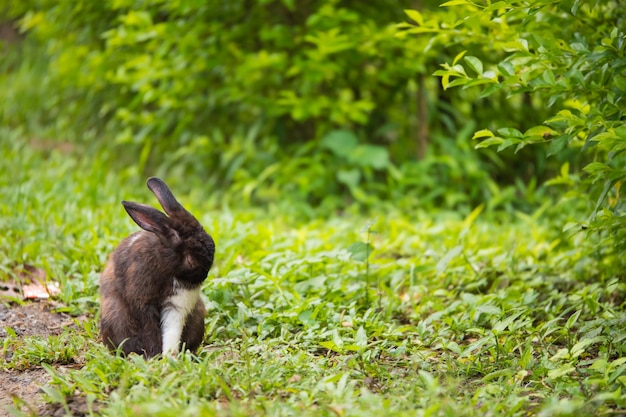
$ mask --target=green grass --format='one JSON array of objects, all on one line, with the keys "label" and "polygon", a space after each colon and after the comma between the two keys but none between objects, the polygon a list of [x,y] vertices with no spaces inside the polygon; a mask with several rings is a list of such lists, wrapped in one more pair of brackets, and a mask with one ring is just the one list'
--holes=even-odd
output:
[{"label": "green grass", "polygon": [[[0,280],[11,279],[14,266],[25,263],[45,269],[49,278],[61,283],[63,309],[77,315],[87,313],[88,321],[60,336],[20,338],[11,332],[1,345],[0,368],[20,370],[44,364],[54,379],[44,390],[47,402],[65,404],[74,396],[84,396],[97,415],[119,416],[278,415],[321,416],[362,416],[609,415],[626,411],[626,343],[625,286],[623,276],[598,250],[588,235],[565,236],[560,230],[569,213],[545,206],[533,215],[474,211],[469,217],[447,212],[402,213],[385,208],[366,216],[350,214],[324,219],[300,220],[286,201],[264,208],[222,207],[208,196],[212,190],[188,186],[188,179],[163,177],[217,241],[216,262],[202,290],[207,308],[205,344],[197,356],[182,354],[175,358],[119,358],[97,343],[98,278],[107,257],[119,241],[136,228],[118,203],[122,198],[158,205],[135,169],[113,170],[107,154],[84,156],[31,144],[18,131],[0,131]],[[81,365],[60,371],[56,366],[72,363]]]}]

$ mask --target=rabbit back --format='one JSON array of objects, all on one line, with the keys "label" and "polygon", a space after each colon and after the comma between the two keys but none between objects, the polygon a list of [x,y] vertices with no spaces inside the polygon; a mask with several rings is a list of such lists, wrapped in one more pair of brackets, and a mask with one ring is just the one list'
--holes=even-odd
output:
[{"label": "rabbit back", "polygon": [[101,276],[101,321],[100,330],[103,341],[110,349],[117,349],[120,345],[123,354],[137,353],[150,357],[162,352],[161,322],[162,300],[172,294],[173,267],[159,270],[156,266],[163,265],[157,258],[160,254],[148,248],[158,243],[155,236],[147,232],[140,231],[125,239],[112,254]]}]

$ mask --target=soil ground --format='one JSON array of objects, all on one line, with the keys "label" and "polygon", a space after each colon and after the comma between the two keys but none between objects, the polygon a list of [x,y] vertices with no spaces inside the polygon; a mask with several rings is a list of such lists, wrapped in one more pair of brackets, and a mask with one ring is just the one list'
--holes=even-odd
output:
[{"label": "soil ground", "polygon": [[[66,327],[75,325],[73,321],[69,315],[52,312],[54,307],[49,301],[33,301],[22,305],[7,304],[0,302],[0,341],[7,336],[7,328],[11,328],[20,337],[39,336],[43,338],[61,334]],[[13,406],[15,397],[20,399],[26,404],[28,409],[22,409],[26,414],[43,415],[55,415],[64,409],[56,410],[46,406],[41,396],[42,392],[41,387],[49,383],[52,377],[40,366],[21,370],[9,369],[0,369],[0,417],[11,416],[7,408]],[[6,356],[13,353],[5,352]]]}]

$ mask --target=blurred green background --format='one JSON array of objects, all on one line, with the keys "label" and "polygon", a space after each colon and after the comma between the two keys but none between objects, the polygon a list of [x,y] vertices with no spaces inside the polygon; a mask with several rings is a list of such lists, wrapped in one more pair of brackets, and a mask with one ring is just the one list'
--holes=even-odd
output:
[{"label": "blurred green background", "polygon": [[[305,216],[327,215],[351,207],[359,211],[386,204],[408,210],[445,208],[467,213],[483,202],[489,210],[530,212],[574,190],[579,198],[569,198],[569,207],[587,214],[605,206],[610,193],[618,197],[623,172],[618,157],[626,137],[623,131],[624,62],[623,1],[532,1],[524,5],[511,2],[350,0],[168,1],[12,0],[0,7],[2,19],[2,61],[0,69],[0,122],[4,129],[17,130],[41,146],[94,154],[118,171],[127,170],[139,178],[152,174],[166,175],[178,187],[208,190],[215,205],[285,205]],[[590,161],[602,164],[593,184],[581,184],[579,173]],[[606,131],[617,142],[598,147],[593,137]],[[622,214],[615,203],[608,215]],[[558,186],[544,187],[547,180]],[[615,176],[606,171],[617,167]]]}]

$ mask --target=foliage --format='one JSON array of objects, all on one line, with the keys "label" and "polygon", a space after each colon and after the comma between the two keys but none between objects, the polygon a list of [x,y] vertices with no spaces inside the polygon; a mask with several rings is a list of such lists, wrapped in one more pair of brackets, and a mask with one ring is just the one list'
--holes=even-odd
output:
[{"label": "foliage", "polygon": [[[136,229],[119,204],[121,198],[149,201],[150,194],[136,172],[114,172],[100,154],[90,156],[82,150],[24,139],[19,132],[0,131],[0,189],[5,198],[0,201],[0,281],[11,277],[15,262],[41,266],[50,278],[61,283],[60,299],[71,313],[89,313],[87,323],[52,338],[21,338],[9,331],[2,345],[0,368],[18,370],[44,364],[53,381],[44,387],[46,402],[67,407],[81,396],[95,415],[337,415],[508,415],[593,415],[616,412],[626,407],[622,393],[626,381],[624,307],[626,292],[620,269],[596,256],[595,241],[579,236],[569,239],[545,220],[545,211],[529,215],[497,216],[480,207],[464,218],[454,213],[405,213],[384,209],[374,221],[350,214],[328,220],[296,221],[282,210],[257,211],[216,209],[205,199],[206,189],[178,195],[213,235],[217,243],[216,263],[202,291],[208,309],[205,344],[196,358],[188,354],[145,361],[137,356],[126,360],[111,354],[97,341],[97,277],[108,255],[121,238]],[[79,365],[60,371],[56,365],[73,362]],[[184,182],[172,177],[172,187],[177,190]]]},{"label": "foliage", "polygon": [[[307,209],[336,210],[351,204],[369,208],[382,199],[411,210],[420,207],[452,207],[469,213],[471,207],[491,199],[498,208],[535,210],[535,193],[546,193],[536,187],[550,170],[541,153],[529,154],[529,164],[517,164],[515,159],[488,151],[478,154],[465,144],[474,127],[493,120],[492,112],[471,104],[477,95],[443,93],[434,81],[424,76],[450,57],[449,47],[423,37],[408,43],[398,35],[395,24],[403,19],[402,10],[413,2],[310,1],[218,2],[201,3],[190,0],[172,2],[84,1],[66,2],[31,0],[12,4],[6,14],[17,20],[26,40],[12,46],[0,68],[0,120],[6,125],[25,129],[27,135],[86,143],[118,154],[117,166],[136,166],[140,172],[160,171],[196,179],[211,187],[227,203],[271,204],[284,198]],[[534,108],[524,112],[500,97],[502,122],[536,119]],[[446,22],[459,18],[431,1],[424,1],[424,13],[434,13]],[[419,131],[428,144],[423,160],[417,161]]]},{"label": "foliage", "polygon": [[[91,126],[104,126],[114,134],[116,144],[139,151],[140,170],[151,161],[194,169],[196,176],[212,172],[215,182],[227,185],[234,182],[248,184],[256,178],[265,177],[274,182],[283,178],[268,177],[267,167],[282,161],[306,142],[321,137],[336,127],[343,127],[359,134],[379,129],[398,93],[415,72],[414,54],[402,54],[403,46],[394,36],[393,22],[399,17],[400,9],[381,14],[378,9],[356,4],[350,7],[339,6],[336,1],[301,3],[272,1],[256,3],[251,7],[246,2],[216,2],[199,5],[196,1],[164,2],[65,2],[33,1],[29,12],[21,18],[21,27],[47,43],[53,81],[74,95],[73,100],[81,104],[72,116],[86,118]],[[305,148],[309,156],[320,152],[318,144]],[[319,197],[320,190],[313,188],[313,196]]]},{"label": "foliage", "polygon": [[[459,8],[468,17],[450,27],[444,27],[434,20],[422,19],[417,27],[408,31],[413,33],[433,32],[446,39],[454,35],[461,51],[437,73],[445,89],[460,86],[466,89],[478,85],[482,98],[504,92],[511,100],[522,97],[522,102],[532,101],[541,105],[541,122],[521,130],[519,126],[507,127],[498,122],[494,128],[485,127],[475,132],[473,138],[479,141],[475,148],[496,147],[499,152],[512,147],[517,152],[525,146],[539,144],[545,147],[547,156],[565,154],[575,150],[583,152],[584,178],[579,182],[576,168],[572,176],[570,164],[563,165],[560,174],[549,183],[556,185],[576,186],[581,196],[591,196],[590,218],[581,225],[597,232],[608,231],[606,247],[626,243],[624,205],[620,188],[626,175],[623,153],[626,142],[624,103],[626,99],[626,59],[624,46],[626,41],[626,18],[623,1],[567,1],[559,2],[536,0],[520,4],[514,1],[479,3],[461,0],[445,3],[451,8]],[[477,42],[483,45],[468,52],[466,46]],[[418,12],[410,11],[409,16]]]}]

